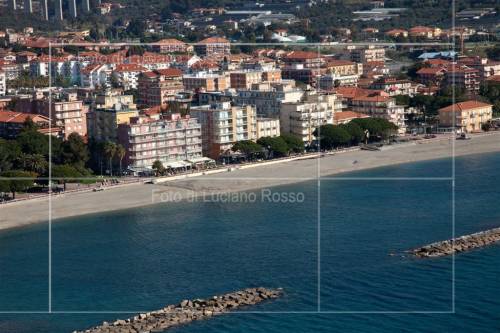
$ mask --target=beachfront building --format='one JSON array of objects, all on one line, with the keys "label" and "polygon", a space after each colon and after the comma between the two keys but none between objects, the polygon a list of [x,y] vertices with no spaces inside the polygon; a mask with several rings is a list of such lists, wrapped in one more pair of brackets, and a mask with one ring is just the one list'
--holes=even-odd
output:
[{"label": "beachfront building", "polygon": [[262,137],[276,137],[280,136],[280,123],[279,119],[275,118],[270,118],[258,117],[256,122],[257,128],[257,139],[258,139]]},{"label": "beachfront building", "polygon": [[295,81],[291,80],[283,80],[282,82],[276,83],[265,82],[257,84],[253,84],[249,89],[238,90],[237,95],[234,100],[237,105],[251,105],[255,107],[258,115],[264,117],[278,118],[282,102],[283,103],[292,102],[296,102],[300,101],[305,92],[295,86]]},{"label": "beachfront building", "polygon": [[314,91],[307,91],[299,102],[287,102],[281,104],[280,113],[280,121],[281,133],[288,133],[293,134],[301,138],[307,144],[311,144],[314,139],[313,133],[318,126],[326,124],[333,124],[334,120],[334,114],[341,111],[342,107],[341,100],[334,94],[319,94]]},{"label": "beachfront building", "polygon": [[228,76],[224,74],[219,74],[203,72],[199,72],[194,74],[186,74],[182,76],[182,81],[185,91],[222,91],[230,87],[230,82]]},{"label": "beachfront building", "polygon": [[182,71],[174,68],[168,68],[166,69],[162,69],[140,73],[138,80],[138,104],[148,107],[152,107],[167,104],[168,101],[175,99],[176,94],[183,90],[182,79]]},{"label": "beachfront building", "polygon": [[394,98],[384,95],[369,95],[367,96],[360,96],[352,99],[352,111],[366,114],[372,117],[382,118],[387,120],[398,126],[398,132],[403,135],[406,131],[405,116],[405,107],[397,104]]},{"label": "beachfront building", "polygon": [[215,103],[191,108],[190,114],[200,120],[202,129],[203,155],[216,160],[220,159],[221,155],[231,149],[234,144],[239,141],[250,140],[257,140],[257,120],[255,108],[249,105],[243,106],[232,106],[230,102],[223,102],[221,103]]},{"label": "beachfront building", "polygon": [[469,101],[461,102],[439,109],[439,122],[441,127],[452,128],[454,125],[457,132],[464,133],[476,132],[482,130],[482,125],[488,123],[492,118],[492,104],[483,103],[478,101],[471,100]]},{"label": "beachfront building", "polygon": [[201,136],[201,129],[200,124],[197,119],[189,116],[182,116],[179,114],[173,114],[166,116],[157,114],[149,116],[138,116],[130,118],[129,123],[118,124],[118,141],[125,147],[126,151],[125,162],[129,168],[138,170],[145,169],[151,169],[154,162],[158,160],[166,167],[179,168],[190,164],[183,161],[196,159],[202,157]]},{"label": "beachfront building", "polygon": [[123,124],[127,124],[130,122],[130,118],[138,116],[138,110],[129,106],[125,104],[116,103],[112,107],[104,108],[98,108],[93,110],[87,114],[87,125],[88,135],[92,140],[103,142],[107,141],[116,142],[118,141],[118,132],[117,134],[118,125]]}]

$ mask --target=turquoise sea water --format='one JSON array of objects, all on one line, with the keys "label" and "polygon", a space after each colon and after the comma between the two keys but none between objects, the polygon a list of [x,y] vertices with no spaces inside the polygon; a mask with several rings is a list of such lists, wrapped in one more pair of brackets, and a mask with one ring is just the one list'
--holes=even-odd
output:
[{"label": "turquoise sea water", "polygon": [[[157,309],[185,298],[206,297],[252,286],[284,287],[285,298],[241,310],[264,312],[231,314],[171,330],[180,333],[206,332],[385,332],[495,332],[500,330],[500,300],[497,295],[500,282],[500,246],[494,246],[456,256],[454,285],[452,257],[419,261],[402,255],[405,250],[434,241],[451,238],[453,230],[452,182],[445,178],[451,175],[451,160],[447,159],[382,168],[349,174],[350,177],[370,177],[369,180],[321,180],[320,191],[316,181],[274,188],[272,193],[303,193],[305,200],[299,203],[279,203],[262,200],[261,191],[256,191],[256,202],[229,203],[213,202],[177,203],[69,219],[52,224],[52,310],[58,312],[144,311]],[[48,225],[38,225],[0,233],[0,311],[48,311]],[[500,198],[498,170],[500,154],[485,154],[458,158],[456,166],[456,235],[500,226]],[[129,314],[40,314],[0,314],[0,332],[58,333],[87,328],[102,321],[129,317]],[[386,180],[386,177],[444,177],[438,179]],[[321,309],[331,313],[317,313],[319,300]]]}]

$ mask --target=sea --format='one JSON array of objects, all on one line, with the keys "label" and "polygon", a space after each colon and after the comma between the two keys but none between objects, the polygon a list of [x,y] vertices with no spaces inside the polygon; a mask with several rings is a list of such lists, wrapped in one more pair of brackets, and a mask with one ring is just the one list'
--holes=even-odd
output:
[{"label": "sea", "polygon": [[102,322],[127,318],[139,312],[155,310],[182,300],[209,297],[241,289],[260,286],[284,289],[284,297],[207,320],[196,322],[169,330],[177,333],[249,332],[500,332],[500,244],[450,257],[431,259],[417,259],[406,254],[407,250],[439,240],[500,226],[500,154],[496,153],[404,164],[326,177],[316,180],[249,192],[234,199],[216,197],[187,202],[163,203],[148,207],[88,215],[53,222],[49,247],[48,223],[0,232],[0,333],[60,333],[86,329]]}]

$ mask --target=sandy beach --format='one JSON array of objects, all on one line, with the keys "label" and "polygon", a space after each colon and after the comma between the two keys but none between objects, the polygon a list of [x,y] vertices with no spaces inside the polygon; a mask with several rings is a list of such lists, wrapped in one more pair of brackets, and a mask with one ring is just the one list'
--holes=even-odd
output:
[{"label": "sandy beach", "polygon": [[500,132],[474,135],[471,140],[456,140],[449,138],[442,138],[438,140],[426,140],[387,147],[379,151],[367,151],[361,150],[325,155],[319,158],[312,157],[307,159],[275,162],[258,166],[248,165],[235,170],[181,179],[171,179],[155,184],[134,184],[112,188],[99,192],[89,192],[53,195],[50,202],[48,197],[6,204],[0,207],[0,230],[23,226],[34,223],[87,214],[111,211],[157,204],[161,202],[175,205],[174,201],[203,194],[242,191],[295,183],[316,179],[320,174],[321,177],[337,175],[342,173],[405,163],[451,157],[455,150],[455,156],[496,152],[500,152]]}]

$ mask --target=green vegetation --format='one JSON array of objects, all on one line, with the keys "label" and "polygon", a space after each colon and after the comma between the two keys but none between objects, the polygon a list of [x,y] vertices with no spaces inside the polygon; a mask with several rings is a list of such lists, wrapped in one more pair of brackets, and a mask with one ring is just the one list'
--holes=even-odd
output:
[{"label": "green vegetation", "polygon": [[[55,137],[50,137],[39,132],[37,126],[28,118],[19,134],[15,140],[0,139],[0,185],[4,192],[11,192],[14,199],[16,192],[25,191],[32,187],[35,182],[44,185],[48,185],[47,179],[50,175],[56,182],[65,184],[69,181],[80,182],[79,178],[90,176],[91,172],[87,167],[89,156],[88,148],[82,138],[76,132],[69,135],[68,140],[64,141]],[[52,164],[51,173],[49,171],[49,164]],[[16,177],[21,179],[7,179]],[[5,191],[8,186],[9,190]]]},{"label": "green vegetation", "polygon": [[298,137],[292,134],[285,134],[277,137],[263,137],[258,139],[256,143],[250,140],[240,141],[233,145],[232,151],[238,151],[244,154],[246,158],[252,160],[258,157],[264,157],[269,159],[288,156],[292,153],[304,153],[304,142]]},{"label": "green vegetation", "polygon": [[387,120],[379,118],[360,118],[353,120],[347,124],[337,125],[333,125],[329,124],[321,126],[314,131],[314,136],[318,138],[320,146],[322,150],[328,150],[353,146],[357,145],[362,142],[374,142],[387,139],[396,134],[397,126]]}]

